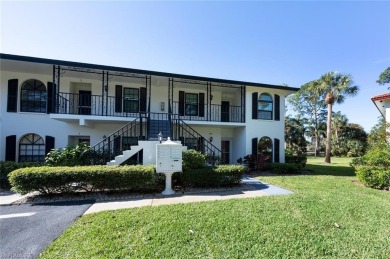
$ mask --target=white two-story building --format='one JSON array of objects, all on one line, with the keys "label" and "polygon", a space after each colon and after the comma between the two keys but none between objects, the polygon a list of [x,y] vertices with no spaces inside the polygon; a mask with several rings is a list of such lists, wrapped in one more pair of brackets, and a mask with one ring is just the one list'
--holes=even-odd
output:
[{"label": "white two-story building", "polygon": [[137,163],[147,163],[151,161],[143,158],[153,151],[147,148],[149,142],[157,140],[160,132],[163,139],[170,138],[181,143],[188,148],[198,150],[208,155],[209,159],[219,159],[219,163],[236,163],[237,159],[249,154],[268,153],[270,161],[284,162],[284,133],[285,97],[299,89],[283,86],[219,79],[82,63],[6,54],[0,54],[1,81],[0,98],[0,160],[21,161],[42,161],[50,149],[85,143],[91,146],[92,153],[99,157],[98,163],[105,163],[124,153],[125,157],[122,162],[130,158]]},{"label": "white two-story building", "polygon": [[371,99],[379,111],[386,121],[388,123],[390,123],[390,93],[385,93],[383,94],[377,95],[371,98]]}]

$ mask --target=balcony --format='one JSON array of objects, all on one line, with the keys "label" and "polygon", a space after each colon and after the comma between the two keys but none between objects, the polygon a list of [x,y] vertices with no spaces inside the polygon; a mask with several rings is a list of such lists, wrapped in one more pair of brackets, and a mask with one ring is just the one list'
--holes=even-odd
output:
[{"label": "balcony", "polygon": [[[147,107],[145,101],[125,98],[118,98],[111,96],[93,95],[89,92],[81,93],[77,94],[73,93],[61,93],[57,95],[55,102],[56,103],[54,111],[51,115],[53,119],[68,120],[93,120],[119,122],[128,121],[141,116],[145,118]],[[222,105],[214,104],[184,103],[172,102],[172,114],[178,115],[180,119],[188,121],[211,122],[236,123],[245,123],[244,107],[231,105],[222,102]]]},{"label": "balcony", "polygon": [[197,103],[185,103],[173,102],[173,114],[179,114],[181,120],[197,121],[228,122],[244,123],[245,121],[243,113],[243,110],[241,106],[234,106],[227,104],[220,105],[214,104],[206,104],[202,105]]}]

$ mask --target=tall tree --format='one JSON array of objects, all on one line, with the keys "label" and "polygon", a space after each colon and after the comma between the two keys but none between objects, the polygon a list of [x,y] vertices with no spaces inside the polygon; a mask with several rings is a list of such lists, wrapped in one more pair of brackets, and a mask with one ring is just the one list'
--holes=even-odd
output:
[{"label": "tall tree", "polygon": [[384,117],[380,116],[378,120],[378,122],[372,129],[368,137],[369,147],[369,149],[379,148],[383,149],[386,148],[390,148],[390,145],[388,140],[390,139],[390,123],[387,123]]},{"label": "tall tree", "polygon": [[358,94],[359,88],[356,84],[355,86],[351,78],[351,76],[335,72],[332,71],[321,76],[319,80],[320,84],[320,88],[322,92],[325,96],[325,102],[328,108],[327,117],[327,135],[326,148],[325,163],[331,163],[331,129],[332,113],[333,105],[336,103],[340,104],[344,102],[347,96],[354,96]]},{"label": "tall tree", "polygon": [[293,94],[288,97],[288,103],[292,106],[293,110],[297,113],[300,119],[303,119],[308,129],[307,133],[313,141],[314,151],[316,157],[319,152],[320,138],[320,134],[319,129],[321,124],[325,119],[326,111],[326,107],[323,96],[321,90],[319,86],[319,81],[315,80],[305,84],[301,86],[300,90]]},{"label": "tall tree", "polygon": [[304,119],[302,119],[298,116],[294,118],[286,115],[285,120],[285,137],[286,147],[295,153],[299,154],[306,153],[307,145],[305,137],[305,126]]},{"label": "tall tree", "polygon": [[[376,82],[380,84],[380,85],[384,85],[385,84],[390,83],[390,67],[387,68],[387,69],[380,74],[379,78]],[[389,90],[390,88],[390,87],[388,88]]]},{"label": "tall tree", "polygon": [[339,143],[339,132],[347,125],[348,121],[347,117],[344,115],[343,115],[340,111],[338,112],[333,113],[332,120],[332,132],[334,135],[336,142],[337,146]]}]

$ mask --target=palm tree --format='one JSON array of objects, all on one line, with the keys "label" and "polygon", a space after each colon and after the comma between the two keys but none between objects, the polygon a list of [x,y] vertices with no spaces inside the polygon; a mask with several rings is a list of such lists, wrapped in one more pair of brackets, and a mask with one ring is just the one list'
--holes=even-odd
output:
[{"label": "palm tree", "polygon": [[325,101],[328,107],[327,120],[327,133],[326,150],[325,163],[331,163],[331,129],[332,113],[332,109],[335,102],[339,104],[344,102],[347,96],[354,96],[358,94],[359,88],[356,84],[355,86],[351,78],[351,76],[332,71],[321,76],[320,81],[320,87],[324,95],[326,94]]},{"label": "palm tree", "polygon": [[339,142],[339,133],[343,128],[347,126],[348,122],[348,120],[346,116],[344,115],[339,111],[340,112],[333,113],[332,117],[332,131],[334,134],[335,139],[336,137],[336,143],[338,146]]}]

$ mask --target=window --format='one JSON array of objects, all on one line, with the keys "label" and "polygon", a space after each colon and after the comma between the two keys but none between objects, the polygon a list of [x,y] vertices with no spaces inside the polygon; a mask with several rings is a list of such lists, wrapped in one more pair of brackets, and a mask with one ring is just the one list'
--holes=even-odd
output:
[{"label": "window", "polygon": [[34,112],[45,113],[46,109],[47,93],[45,85],[40,81],[38,80],[32,79],[24,82],[21,88],[21,107],[20,111],[25,112]]},{"label": "window", "polygon": [[269,94],[263,93],[259,95],[258,102],[258,114],[257,118],[260,119],[272,120],[273,104],[272,98]]},{"label": "window", "polygon": [[124,88],[124,103],[123,108],[124,106],[124,112],[130,113],[134,113],[139,112],[139,89],[131,88]]},{"label": "window", "polygon": [[19,162],[35,162],[40,161],[40,162],[44,161],[45,155],[45,144],[43,138],[36,134],[27,134],[22,137],[19,143]]},{"label": "window", "polygon": [[185,93],[185,115],[190,116],[198,116],[198,94],[189,93]]},{"label": "window", "polygon": [[272,161],[272,142],[271,138],[267,137],[263,137],[259,140],[258,145],[258,150],[259,158],[266,162],[267,163],[271,163]]}]

